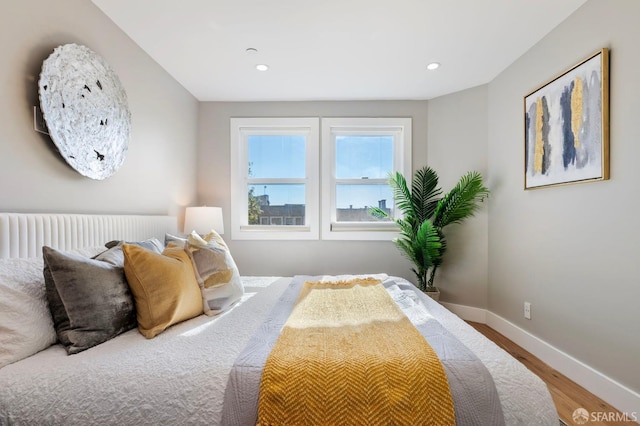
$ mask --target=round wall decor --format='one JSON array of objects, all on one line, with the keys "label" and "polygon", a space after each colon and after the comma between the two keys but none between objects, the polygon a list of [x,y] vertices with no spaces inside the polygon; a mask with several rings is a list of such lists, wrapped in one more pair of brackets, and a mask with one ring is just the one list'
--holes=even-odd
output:
[{"label": "round wall decor", "polygon": [[112,175],[123,163],[127,154],[131,123],[131,117],[125,91],[117,75],[100,56],[87,47],[75,44],[68,44],[57,47],[43,63],[39,81],[39,94],[41,109],[49,131],[50,136],[60,153],[69,165],[81,174],[93,179],[102,180]]}]

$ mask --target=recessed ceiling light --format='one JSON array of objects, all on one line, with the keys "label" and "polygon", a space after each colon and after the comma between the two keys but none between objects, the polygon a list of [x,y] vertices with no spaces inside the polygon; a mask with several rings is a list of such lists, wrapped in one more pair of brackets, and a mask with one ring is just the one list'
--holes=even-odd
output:
[{"label": "recessed ceiling light", "polygon": [[247,54],[254,54],[258,53],[258,50],[255,48],[248,48],[245,50]]},{"label": "recessed ceiling light", "polygon": [[430,63],[425,67],[429,70],[434,70],[440,67],[440,63],[436,62],[431,62],[433,63]]},{"label": "recessed ceiling light", "polygon": [[267,71],[269,69],[268,65],[264,64],[258,64],[257,66],[256,64],[256,69],[260,71]]}]

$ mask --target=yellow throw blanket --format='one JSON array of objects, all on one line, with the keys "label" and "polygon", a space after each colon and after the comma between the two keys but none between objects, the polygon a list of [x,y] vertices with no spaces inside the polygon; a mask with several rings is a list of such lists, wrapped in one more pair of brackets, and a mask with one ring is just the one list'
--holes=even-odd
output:
[{"label": "yellow throw blanket", "polygon": [[357,279],[346,282],[305,282],[295,307],[273,348],[264,367],[260,389],[258,415],[258,426],[283,425],[455,425],[455,420],[452,397],[442,365],[432,348],[395,303],[378,280],[368,279]]}]

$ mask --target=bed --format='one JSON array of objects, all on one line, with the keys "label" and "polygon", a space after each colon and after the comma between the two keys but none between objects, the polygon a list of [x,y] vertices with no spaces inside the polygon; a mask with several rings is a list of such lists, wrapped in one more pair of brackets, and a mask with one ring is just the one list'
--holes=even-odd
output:
[{"label": "bed", "polygon": [[[256,353],[253,346],[267,318],[272,325],[280,310],[274,308],[294,285],[309,280],[326,280],[345,277],[243,277],[244,294],[233,307],[213,316],[201,315],[173,325],[151,339],[147,339],[135,328],[77,354],[68,355],[63,346],[55,343],[45,349],[0,368],[0,425],[87,425],[134,424],[138,425],[237,424],[247,411],[246,406],[234,406],[236,388],[248,379],[237,374],[238,361],[244,353]],[[137,241],[176,233],[176,218],[160,216],[67,215],[0,213],[0,279],[13,276],[15,268],[24,268],[23,279],[32,281],[40,279],[42,245],[77,252],[89,257],[99,253],[106,242],[112,240]],[[476,356],[493,381],[505,425],[558,425],[558,415],[546,385],[520,363],[441,305],[416,291],[412,296],[419,306],[421,312],[410,314],[421,321],[440,328]],[[402,290],[396,302],[415,288],[403,278],[374,274],[387,287]],[[249,424],[255,423],[255,414],[249,414]]]}]

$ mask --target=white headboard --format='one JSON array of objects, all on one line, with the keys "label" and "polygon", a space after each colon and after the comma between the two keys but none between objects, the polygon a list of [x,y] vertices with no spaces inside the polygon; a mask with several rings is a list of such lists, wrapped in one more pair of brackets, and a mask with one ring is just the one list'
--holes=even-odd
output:
[{"label": "white headboard", "polygon": [[177,218],[172,216],[125,215],[46,214],[0,213],[0,258],[35,257],[42,257],[42,246],[45,245],[62,250],[68,250],[86,247],[95,247],[103,245],[109,241],[119,239],[133,241],[138,241],[154,237],[164,241],[165,232],[175,234],[177,230]]}]

